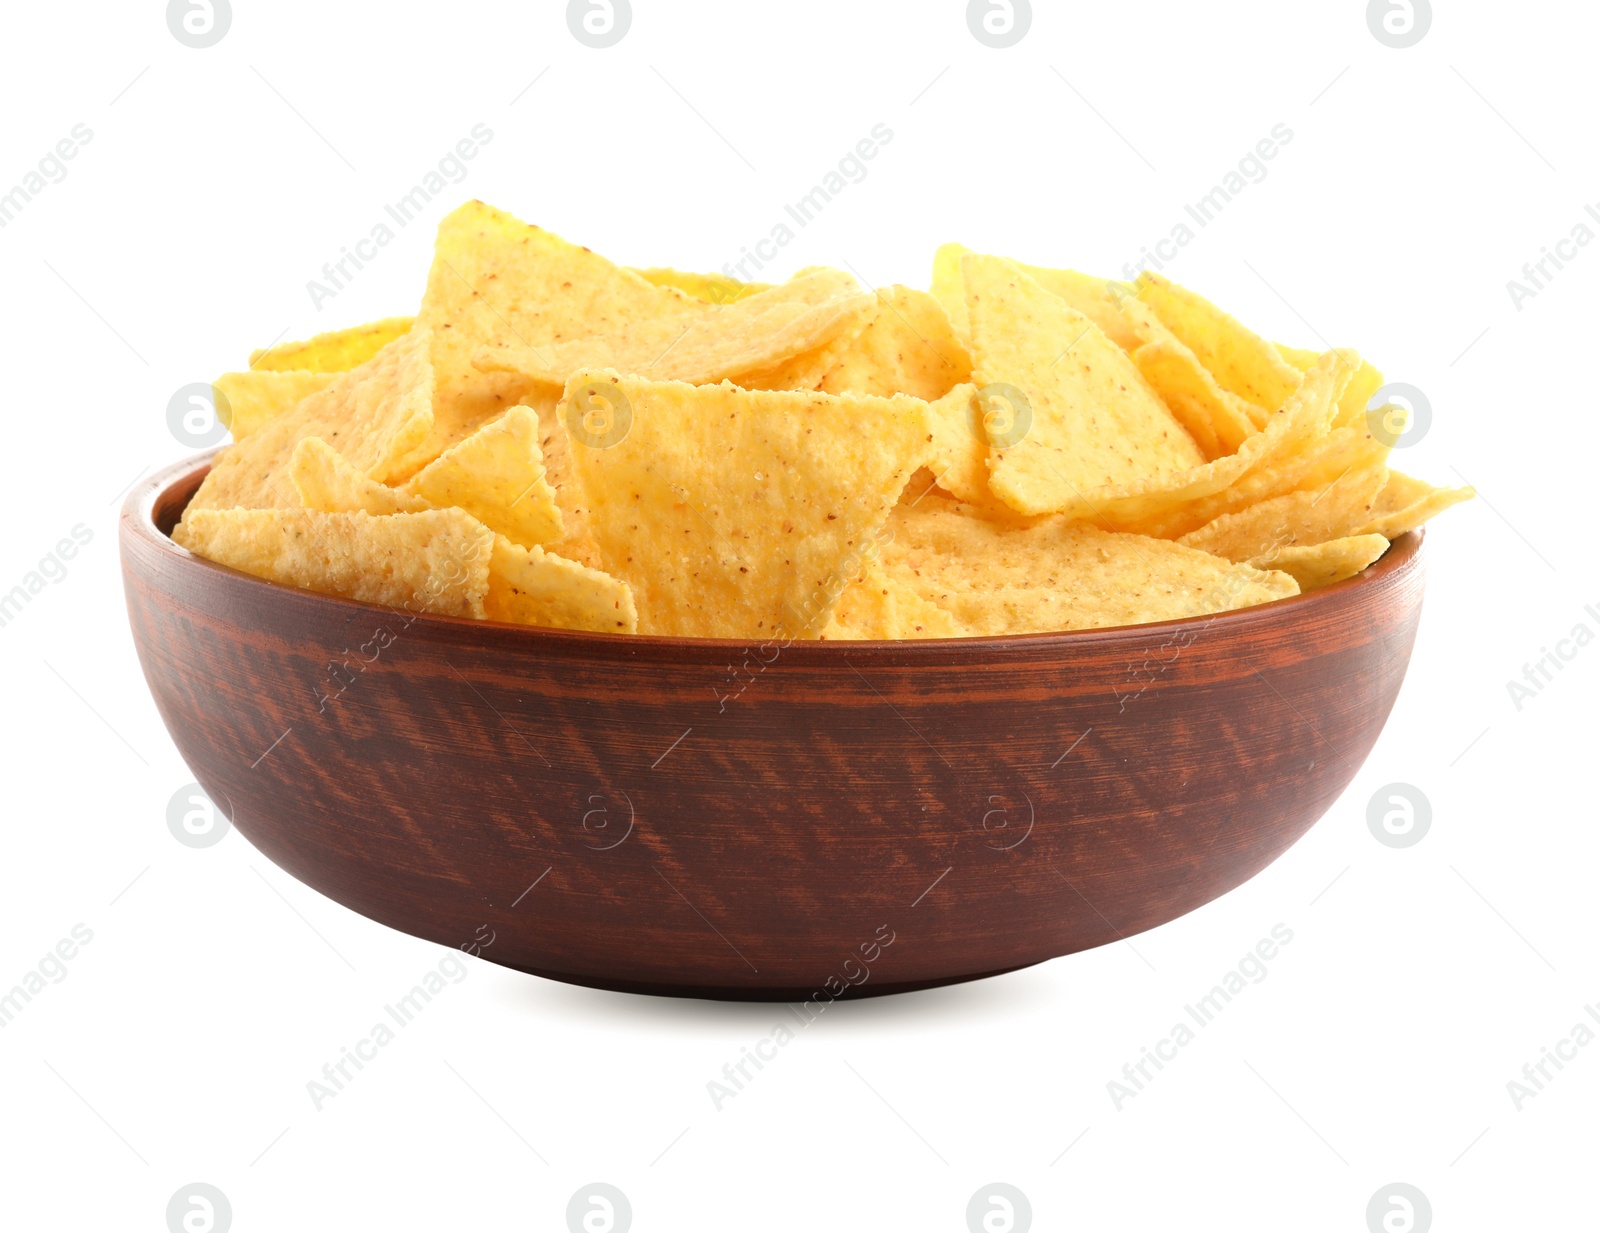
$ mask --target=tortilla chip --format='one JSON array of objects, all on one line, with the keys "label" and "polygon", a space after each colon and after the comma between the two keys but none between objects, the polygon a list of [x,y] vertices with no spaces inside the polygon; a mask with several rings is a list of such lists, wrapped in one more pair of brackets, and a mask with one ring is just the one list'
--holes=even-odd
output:
[{"label": "tortilla chip", "polygon": [[1269,412],[1278,409],[1299,384],[1301,372],[1281,356],[1277,349],[1205,299],[1152,272],[1143,271],[1137,281],[1139,298],[1151,307],[1165,326],[1185,344],[1214,376],[1222,388]]},{"label": "tortilla chip", "polygon": [[[1048,291],[1065,301],[1067,305],[1096,323],[1105,335],[1125,350],[1133,349],[1142,342],[1122,313],[1119,303],[1134,294],[1133,288],[1126,284],[1072,270],[1041,267],[1017,261],[1016,265]],[[960,258],[971,251],[959,244],[942,245],[934,257],[933,294],[948,315],[954,335],[965,346],[970,347],[970,325],[965,293],[960,276]]]},{"label": "tortilla chip", "polygon": [[565,409],[561,405],[560,390],[547,399],[541,399],[535,407],[539,420],[541,454],[546,469],[545,478],[554,491],[565,537],[547,546],[562,556],[592,568],[601,568],[599,551],[589,534],[589,518],[586,496],[574,470],[572,459],[573,444],[564,418]]},{"label": "tortilla chip", "polygon": [[932,449],[928,465],[944,489],[963,500],[975,504],[993,505],[998,502],[988,487],[989,442],[982,430],[976,387],[968,383],[956,387],[942,398],[929,404],[933,438]]},{"label": "tortilla chip", "polygon": [[1322,488],[1299,490],[1260,502],[1238,512],[1226,514],[1176,541],[1236,561],[1248,561],[1295,545],[1311,545],[1366,533],[1363,529],[1372,521],[1375,504],[1387,478],[1387,468],[1381,464],[1351,471]]},{"label": "tortilla chip", "polygon": [[851,319],[831,340],[819,347],[792,357],[776,365],[742,374],[736,382],[744,389],[765,391],[814,391],[819,389],[828,373],[834,369],[851,350],[857,337],[872,319],[877,309],[869,297],[867,303],[853,313]]},{"label": "tortilla chip", "polygon": [[375,516],[363,512],[327,513],[301,509],[231,509],[189,511],[173,539],[197,555],[275,582],[409,611],[483,619],[493,534],[459,509]]},{"label": "tortilla chip", "polygon": [[281,343],[251,352],[248,366],[255,371],[278,371],[301,370],[322,373],[336,373],[348,371],[369,360],[386,345],[409,332],[415,320],[411,316],[397,316],[341,330],[324,333],[305,341]]},{"label": "tortilla chip", "polygon": [[1360,528],[1357,534],[1380,534],[1392,540],[1409,531],[1414,530],[1445,509],[1476,496],[1473,487],[1451,488],[1438,488],[1400,472],[1390,471],[1386,483],[1373,508],[1371,519]]},{"label": "tortilla chip", "polygon": [[1094,493],[1178,475],[1206,461],[1194,440],[1146,383],[1131,359],[1091,322],[1004,259],[968,254],[961,259],[973,339],[974,381],[980,388],[1000,383],[1021,388],[1031,410],[1031,427],[1019,438],[991,439],[989,489],[1021,514],[1067,512],[1081,516],[1095,513]]},{"label": "tortilla chip", "polygon": [[319,438],[309,437],[298,442],[288,466],[288,476],[304,508],[326,513],[359,511],[378,516],[419,512],[432,507],[427,501],[372,480]]},{"label": "tortilla chip", "polygon": [[[1351,426],[1364,419],[1368,402],[1383,384],[1383,374],[1369,362],[1364,359],[1339,402],[1339,409],[1334,422],[1336,428]],[[1274,347],[1290,364],[1304,372],[1314,365],[1320,352],[1293,347],[1277,342]]]},{"label": "tortilla chip", "polygon": [[682,328],[708,311],[705,303],[675,288],[655,286],[638,274],[479,201],[472,200],[445,217],[439,225],[434,258],[418,322],[433,331],[436,384],[433,430],[408,462],[412,473],[514,405],[534,405],[557,392],[518,373],[478,371],[471,361],[480,348],[520,347],[541,350],[572,339],[617,336],[645,325],[654,330],[676,317]]},{"label": "tortilla chip", "polygon": [[819,635],[822,640],[889,640],[963,637],[968,632],[947,612],[923,598],[905,580],[890,577],[875,559],[867,564],[859,577],[846,587],[832,616]]},{"label": "tortilla chip", "polygon": [[881,555],[889,578],[903,581],[928,601],[947,611],[972,635],[994,635],[1117,626],[1208,614],[1295,595],[1298,587],[1288,575],[1232,563],[1166,540],[1101,530],[1091,524],[1057,517],[1003,525],[962,503],[933,495],[913,506],[899,506],[892,512]]},{"label": "tortilla chip", "polygon": [[758,282],[745,282],[717,273],[702,274],[661,267],[634,270],[652,285],[677,289],[703,301],[714,304],[728,304],[768,289],[772,285]]},{"label": "tortilla chip", "polygon": [[430,332],[421,327],[392,342],[374,357],[301,401],[292,411],[278,415],[221,454],[189,505],[185,516],[205,509],[250,508],[297,508],[300,499],[286,473],[296,445],[307,437],[319,437],[370,478],[383,482],[393,479],[406,458],[427,435],[432,417],[433,375],[429,360]]},{"label": "tortilla chip", "polygon": [[1317,351],[1302,348],[1298,348],[1282,343],[1273,343],[1274,347],[1282,357],[1286,361],[1303,373],[1307,371],[1315,364],[1321,353]]},{"label": "tortilla chip", "polygon": [[1341,538],[1314,545],[1298,545],[1281,548],[1251,559],[1249,563],[1257,568],[1283,571],[1295,578],[1302,592],[1308,592],[1354,576],[1381,557],[1389,546],[1389,541],[1378,533]]},{"label": "tortilla chip", "polygon": [[1307,440],[1295,448],[1283,450],[1250,469],[1222,491],[1184,503],[1161,516],[1140,523],[1132,529],[1165,538],[1177,538],[1224,515],[1242,510],[1259,502],[1302,489],[1322,490],[1348,472],[1383,464],[1390,453],[1389,447],[1375,438],[1364,423],[1334,430],[1325,436]]},{"label": "tortilla chip", "polygon": [[291,370],[287,371],[263,370],[222,374],[212,382],[219,412],[226,406],[225,421],[235,442],[242,440],[271,420],[293,409],[305,398],[332,383],[335,374],[312,371]]},{"label": "tortilla chip", "polygon": [[527,347],[480,348],[473,364],[482,371],[512,371],[559,387],[579,368],[607,368],[660,380],[707,384],[775,367],[830,343],[841,332],[857,333],[876,309],[872,297],[860,292],[852,276],[831,270],[819,270],[723,306],[702,305],[696,315],[678,315],[605,334]]},{"label": "tortilla chip", "polygon": [[1195,439],[1208,461],[1237,451],[1246,439],[1264,426],[1268,413],[1222,388],[1194,354],[1159,319],[1146,303],[1131,295],[1122,301],[1121,308],[1138,337],[1143,340],[1131,353],[1138,368],[1173,413]]},{"label": "tortilla chip", "polygon": [[640,633],[716,637],[816,636],[907,481],[926,456],[930,431],[926,403],[913,399],[748,391],[727,383],[710,386],[650,382],[603,371],[574,374],[566,389],[566,402],[604,386],[607,401],[622,400],[632,418],[627,434],[591,446],[573,439],[573,462],[589,501],[592,531],[607,572],[630,584],[638,602]]},{"label": "tortilla chip", "polygon": [[502,536],[495,536],[485,607],[487,619],[504,622],[607,633],[637,633],[638,617],[631,588],[617,579],[537,547],[523,547]]},{"label": "tortilla chip", "polygon": [[1352,351],[1331,351],[1324,356],[1282,407],[1270,417],[1265,428],[1247,439],[1238,451],[1180,474],[1094,494],[1095,518],[1105,528],[1168,535],[1165,524],[1187,520],[1185,509],[1238,483],[1257,469],[1276,466],[1311,448],[1326,435],[1339,397],[1359,359]]},{"label": "tortilla chip", "polygon": [[932,402],[971,378],[971,358],[955,338],[942,308],[930,294],[898,285],[878,290],[876,312],[825,376],[820,387],[825,393],[856,393],[887,397],[901,393]]},{"label": "tortilla chip", "polygon": [[466,510],[494,531],[525,547],[557,542],[564,536],[561,512],[546,474],[539,443],[540,423],[537,413],[527,406],[515,407],[447,450],[405,484],[402,489],[438,508],[453,506]]}]

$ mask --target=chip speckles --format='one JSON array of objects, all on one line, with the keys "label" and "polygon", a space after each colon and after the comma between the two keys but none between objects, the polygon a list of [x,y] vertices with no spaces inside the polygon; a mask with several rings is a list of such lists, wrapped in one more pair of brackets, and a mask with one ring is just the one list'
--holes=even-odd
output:
[{"label": "chip speckles", "polygon": [[[779,629],[791,637],[814,637],[864,558],[862,544],[872,540],[927,447],[927,404],[919,400],[746,390],[728,383],[709,387],[617,377],[634,415],[631,430],[619,443],[603,448],[575,444],[574,461],[593,514],[594,532],[604,568],[630,584],[638,601],[640,632],[735,638]],[[609,380],[617,374],[580,372],[568,382],[568,395],[592,381]],[[649,516],[616,516],[643,508]],[[710,421],[720,426],[708,436],[703,427]]]},{"label": "chip speckles", "polygon": [[384,347],[374,358],[337,377],[331,384],[303,399],[293,410],[277,416],[220,455],[189,509],[292,508],[299,502],[286,472],[296,446],[307,437],[320,437],[368,477],[385,482],[403,470],[408,456],[425,440],[432,422],[433,379],[429,330],[417,328]]},{"label": "chip speckles", "polygon": [[999,383],[1022,391],[1031,421],[1025,431],[990,440],[989,489],[1014,510],[1026,514],[1065,512],[1091,517],[1097,492],[1179,473],[1206,461],[1198,446],[1141,377],[1130,358],[1094,324],[1005,259],[967,253],[960,263],[971,327],[974,383],[981,388]]},{"label": "chip speckles", "polygon": [[460,509],[375,516],[364,512],[336,513],[283,509],[265,510],[200,510],[186,516],[174,539],[198,555],[269,580],[408,611],[483,619],[493,534]]},{"label": "chip speckles", "polygon": [[424,498],[435,507],[457,506],[468,511],[493,530],[526,547],[555,543],[564,537],[562,513],[547,475],[539,443],[540,419],[532,408],[518,405],[443,453],[403,486],[407,493]]},{"label": "chip speckles", "polygon": [[991,635],[1116,626],[1202,615],[1293,596],[1299,588],[1288,574],[1238,564],[1171,542],[1138,535],[1104,532],[1089,524],[1056,516],[1007,524],[994,521],[971,507],[935,494],[913,506],[899,506],[892,516],[882,558],[886,572],[947,612],[972,634]]}]

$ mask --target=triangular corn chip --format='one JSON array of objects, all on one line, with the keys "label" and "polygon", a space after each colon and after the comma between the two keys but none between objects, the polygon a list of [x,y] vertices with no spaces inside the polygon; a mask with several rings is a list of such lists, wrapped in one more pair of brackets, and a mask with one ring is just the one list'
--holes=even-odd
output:
[{"label": "triangular corn chip", "polygon": [[[1062,299],[1067,305],[1096,323],[1107,337],[1124,349],[1131,350],[1142,342],[1121,313],[1120,302],[1133,295],[1133,289],[1126,284],[1072,270],[1036,266],[1018,261],[1016,265],[1048,291]],[[945,309],[955,336],[965,346],[970,346],[970,326],[965,294],[960,275],[960,258],[971,251],[958,243],[942,245],[935,254],[932,293]]]},{"label": "triangular corn chip", "polygon": [[676,315],[621,331],[527,347],[482,348],[473,362],[482,371],[513,371],[560,387],[571,373],[581,368],[608,368],[657,380],[677,380],[697,384],[713,383],[774,367],[830,343],[840,332],[857,332],[875,309],[872,297],[860,292],[853,278],[836,270],[816,270],[804,276],[722,306],[701,305],[698,315]]},{"label": "triangular corn chip", "polygon": [[[641,633],[725,637],[816,636],[911,474],[925,460],[930,432],[926,403],[913,399],[748,391],[728,383],[710,386],[650,382],[603,371],[574,374],[566,389],[567,421],[583,431],[572,440],[573,462],[588,497],[593,535],[606,571],[630,584],[638,602]],[[610,407],[609,418],[590,429],[588,421],[600,403]]]},{"label": "triangular corn chip", "polygon": [[1473,487],[1437,488],[1413,477],[1391,470],[1371,512],[1373,516],[1356,532],[1381,534],[1392,540],[1409,531],[1414,530],[1445,509],[1476,496]]},{"label": "triangular corn chip", "polygon": [[1032,417],[1026,431],[991,437],[989,488],[1010,507],[1024,514],[1067,512],[1082,516],[1094,513],[1093,493],[1177,475],[1206,461],[1194,441],[1147,384],[1127,354],[1107,339],[1095,324],[1004,259],[966,253],[961,259],[973,340],[974,383],[980,387],[1005,386],[1020,390]]},{"label": "triangular corn chip", "polygon": [[1251,559],[1250,564],[1261,569],[1279,570],[1293,576],[1303,592],[1308,592],[1354,576],[1381,557],[1389,546],[1389,541],[1381,535],[1369,534],[1341,538],[1313,545],[1300,545],[1284,547]]},{"label": "triangular corn chip", "polygon": [[285,472],[297,444],[306,437],[319,437],[366,475],[381,482],[394,478],[409,453],[427,436],[432,419],[433,376],[429,360],[429,333],[419,328],[389,344],[371,360],[338,377],[325,388],[303,399],[293,410],[277,416],[222,453],[190,503],[187,511],[234,508],[295,508],[299,499]]},{"label": "triangular corn chip", "polygon": [[1381,464],[1351,471],[1322,488],[1300,490],[1259,502],[1242,510],[1225,515],[1180,538],[1177,542],[1237,561],[1258,559],[1277,550],[1299,545],[1311,545],[1364,533],[1372,519],[1375,502],[1387,479],[1387,468]]},{"label": "triangular corn chip", "polygon": [[424,498],[433,507],[455,506],[468,511],[493,530],[526,547],[552,543],[563,539],[563,524],[553,488],[548,481],[539,443],[540,425],[536,411],[526,406],[514,407],[447,450],[402,486],[406,493]]},{"label": "triangular corn chip", "polygon": [[[1338,428],[1355,425],[1364,419],[1368,402],[1383,384],[1383,374],[1364,359],[1340,399],[1334,426]],[[1274,348],[1291,364],[1305,373],[1315,364],[1321,353],[1277,343]]]},{"label": "triangular corn chip", "polygon": [[870,561],[860,576],[846,587],[829,622],[819,636],[824,640],[884,640],[966,637],[967,632],[952,615],[922,597],[903,579],[890,576],[877,561]]},{"label": "triangular corn chip", "polygon": [[1327,435],[1279,452],[1246,472],[1221,492],[1191,500],[1158,518],[1143,522],[1131,529],[1165,538],[1177,538],[1226,514],[1236,512],[1256,503],[1302,489],[1321,490],[1348,472],[1383,464],[1391,449],[1372,435],[1364,423],[1334,430]]},{"label": "triangular corn chip", "polygon": [[989,441],[983,430],[976,386],[968,383],[957,386],[941,398],[930,403],[930,418],[933,440],[928,466],[944,489],[964,501],[976,504],[993,505],[998,503],[988,487]]},{"label": "triangular corn chip", "polygon": [[1223,388],[1268,412],[1277,410],[1299,384],[1301,371],[1284,359],[1275,347],[1205,299],[1148,270],[1141,273],[1137,281],[1139,298],[1151,307],[1159,318],[1198,358]]},{"label": "triangular corn chip", "polygon": [[190,511],[173,538],[195,554],[271,581],[404,610],[483,619],[493,534],[460,509],[376,516],[364,512],[328,513],[299,509]]},{"label": "triangular corn chip", "polygon": [[250,369],[258,371],[278,371],[301,370],[324,373],[345,372],[372,358],[387,344],[409,332],[414,322],[411,316],[397,316],[345,329],[319,334],[308,340],[275,344],[252,352],[249,358]]},{"label": "triangular corn chip", "polygon": [[854,310],[846,326],[821,346],[789,358],[773,366],[743,373],[736,382],[745,389],[767,391],[814,391],[819,389],[826,377],[848,354],[859,334],[872,319],[875,308],[869,299],[860,309]]},{"label": "triangular corn chip", "polygon": [[364,512],[375,515],[418,512],[432,508],[426,500],[372,480],[319,438],[311,437],[300,441],[292,455],[287,474],[304,508],[321,512]]},{"label": "triangular corn chip", "polygon": [[432,432],[408,461],[413,472],[515,404],[535,405],[542,384],[515,373],[478,371],[471,361],[480,348],[513,346],[540,349],[575,338],[624,335],[641,327],[656,329],[671,318],[681,319],[680,329],[707,311],[707,304],[674,288],[660,287],[588,250],[475,200],[454,211],[440,222],[432,267],[418,322],[434,332],[433,358],[437,383]]},{"label": "triangular corn chip", "polygon": [[1307,450],[1327,435],[1337,400],[1359,359],[1353,351],[1333,351],[1325,354],[1283,406],[1269,417],[1266,427],[1246,440],[1237,452],[1179,474],[1093,494],[1093,516],[1105,527],[1153,533],[1175,517],[1182,518],[1185,507],[1226,489],[1259,468],[1273,466]]},{"label": "triangular corn chip", "polygon": [[[626,584],[606,574],[537,547],[524,547],[496,534],[489,569],[489,588],[484,598],[486,618],[504,622],[616,633],[637,633],[637,616],[632,595]],[[299,443],[289,472],[306,508],[326,512],[363,512],[379,515],[419,511],[430,507],[425,500],[366,478],[323,442],[314,438]]]},{"label": "triangular corn chip", "polygon": [[653,285],[678,289],[700,300],[714,304],[728,304],[768,289],[772,285],[755,282],[743,282],[719,273],[704,273],[685,272],[666,267],[650,267],[634,271]]},{"label": "triangular corn chip", "polygon": [[1222,388],[1189,348],[1163,324],[1146,303],[1131,295],[1121,301],[1121,310],[1142,343],[1131,351],[1135,364],[1178,419],[1193,436],[1208,460],[1236,452],[1244,440],[1264,426],[1267,412]]},{"label": "triangular corn chip", "polygon": [[218,412],[223,418],[235,442],[241,441],[271,420],[293,409],[305,398],[332,383],[335,374],[310,371],[293,370],[283,371],[263,370],[225,373],[213,380],[212,384]]},{"label": "triangular corn chip", "polygon": [[963,346],[955,339],[942,307],[928,293],[897,285],[878,291],[876,312],[824,377],[820,388],[827,393],[858,393],[888,397],[901,392],[930,402],[971,378],[971,361]]},{"label": "triangular corn chip", "polygon": [[490,565],[489,586],[485,601],[487,618],[503,622],[607,633],[637,633],[638,617],[631,589],[620,580],[537,547],[523,547],[497,535]]},{"label": "triangular corn chip", "polygon": [[1126,625],[1208,614],[1295,595],[1298,587],[1289,576],[1233,563],[1169,541],[1101,530],[1091,524],[1057,517],[1003,524],[970,507],[935,494],[912,506],[897,506],[886,530],[881,557],[889,577],[906,583],[925,599],[952,614],[961,626],[976,636]]}]

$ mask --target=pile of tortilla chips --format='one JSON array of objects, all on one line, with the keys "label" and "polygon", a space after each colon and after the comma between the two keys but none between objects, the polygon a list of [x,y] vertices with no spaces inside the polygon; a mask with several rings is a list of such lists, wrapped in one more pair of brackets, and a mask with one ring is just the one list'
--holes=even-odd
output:
[{"label": "pile of tortilla chips", "polygon": [[1354,576],[1433,514],[1472,493],[1436,488],[1387,467],[1400,408],[1370,406],[1383,378],[1352,351],[1308,352],[1269,343],[1197,295],[1148,272],[1130,285],[944,246],[935,257],[931,292],[896,286],[870,293],[841,271],[811,267],[779,285],[741,284],[720,276],[625,268],[483,204],[471,201],[443,220],[425,294],[416,318],[393,318],[252,354],[250,368],[214,382],[234,436],[191,502],[173,538],[197,554],[273,581],[413,611],[586,631],[771,640],[945,638],[1115,626],[1202,615],[1280,599]]}]

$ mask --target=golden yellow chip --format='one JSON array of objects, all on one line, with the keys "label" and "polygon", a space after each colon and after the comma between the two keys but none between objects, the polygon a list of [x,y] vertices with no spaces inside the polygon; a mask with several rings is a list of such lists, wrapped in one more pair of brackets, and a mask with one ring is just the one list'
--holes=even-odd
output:
[{"label": "golden yellow chip", "polygon": [[1005,403],[1009,421],[997,429],[990,418],[989,489],[1009,506],[1024,514],[1067,512],[1081,517],[1094,514],[1098,492],[1168,478],[1206,462],[1194,440],[1155,394],[1125,352],[1107,339],[1095,324],[1004,259],[966,253],[961,264],[971,322],[974,381],[991,418],[998,413],[997,403]]},{"label": "golden yellow chip", "polygon": [[1320,357],[1321,353],[1314,350],[1294,347],[1290,345],[1281,343],[1274,343],[1274,347],[1284,359],[1303,373],[1308,371]]},{"label": "golden yellow chip", "polygon": [[877,311],[823,378],[820,388],[827,393],[857,393],[888,397],[898,393],[934,402],[971,376],[971,359],[952,333],[947,317],[937,301],[928,293],[897,285],[877,291]]},{"label": "golden yellow chip", "polygon": [[435,508],[454,506],[466,510],[494,531],[527,548],[562,540],[563,524],[553,488],[548,481],[539,443],[540,425],[537,413],[529,407],[518,405],[447,450],[402,486],[406,493],[423,498]]},{"label": "golden yellow chip", "polygon": [[651,382],[601,371],[574,374],[564,397],[576,471],[588,497],[592,531],[607,572],[631,585],[638,603],[640,632],[688,636],[749,637],[815,636],[863,560],[902,488],[926,456],[930,431],[925,401],[745,390],[728,383],[711,386]]},{"label": "golden yellow chip", "polygon": [[1373,507],[1371,519],[1358,532],[1380,534],[1392,540],[1409,531],[1414,530],[1445,509],[1476,496],[1473,487],[1438,489],[1414,477],[1390,470],[1386,483]]},{"label": "golden yellow chip", "polygon": [[376,516],[364,512],[329,513],[300,509],[189,511],[173,539],[197,555],[275,582],[408,611],[483,619],[493,534],[460,509]]},{"label": "golden yellow chip", "polygon": [[479,349],[473,360],[482,371],[511,371],[560,387],[574,370],[605,367],[658,380],[678,380],[701,385],[769,369],[821,348],[842,333],[857,333],[875,310],[874,298],[860,291],[853,277],[838,271],[820,269],[724,306],[702,305],[694,316],[677,315],[607,333],[528,347],[515,345]]},{"label": "golden yellow chip", "polygon": [[944,489],[964,501],[976,504],[993,505],[998,502],[988,487],[989,442],[983,428],[983,411],[978,402],[976,386],[968,383],[956,387],[943,397],[930,403],[930,418],[933,440],[928,466]]},{"label": "golden yellow chip", "polygon": [[742,282],[722,274],[712,273],[706,274],[680,271],[665,267],[652,267],[634,271],[655,286],[675,288],[708,303],[719,304],[731,303],[768,289],[772,285],[755,282]]},{"label": "golden yellow chip", "polygon": [[374,515],[420,512],[431,507],[427,501],[372,480],[319,438],[309,437],[300,441],[292,454],[287,474],[304,508],[321,512],[364,512]]},{"label": "golden yellow chip", "polygon": [[1266,428],[1248,438],[1238,451],[1180,474],[1096,494],[1094,518],[1108,528],[1167,534],[1166,523],[1187,520],[1186,510],[1237,483],[1257,469],[1276,466],[1306,450],[1327,435],[1337,401],[1359,359],[1351,350],[1327,352],[1287,402],[1269,418]]},{"label": "golden yellow chip", "polygon": [[1301,373],[1272,345],[1203,298],[1147,270],[1137,279],[1138,295],[1162,321],[1197,357],[1224,389],[1269,412],[1279,408],[1299,384]]},{"label": "golden yellow chip", "polygon": [[407,458],[427,436],[432,420],[433,375],[429,360],[429,332],[419,328],[388,345],[378,355],[300,402],[293,410],[277,416],[222,453],[188,507],[188,513],[206,509],[249,508],[296,508],[300,500],[285,471],[299,441],[319,436],[369,478],[390,481],[404,466]]},{"label": "golden yellow chip", "polygon": [[[1132,350],[1142,342],[1121,311],[1121,301],[1134,295],[1133,288],[1125,284],[1072,270],[1036,266],[1018,261],[1016,265],[1045,289],[1063,300],[1067,305],[1096,323],[1105,335],[1125,350]],[[965,293],[960,274],[960,258],[971,251],[958,244],[942,245],[935,255],[932,294],[945,309],[955,336],[965,346],[970,346],[970,326]]]},{"label": "golden yellow chip", "polygon": [[[1383,383],[1383,375],[1369,361],[1363,360],[1358,371],[1352,378],[1339,402],[1339,409],[1335,419],[1335,428],[1356,425],[1364,419],[1368,403]],[[1308,371],[1321,353],[1277,343],[1275,347],[1285,360],[1303,372]]]},{"label": "golden yellow chip", "polygon": [[1381,535],[1367,534],[1337,539],[1318,544],[1287,546],[1251,559],[1250,564],[1258,568],[1283,571],[1295,578],[1302,592],[1308,592],[1354,576],[1381,557],[1389,546],[1389,541]]},{"label": "golden yellow chip", "polygon": [[867,562],[860,576],[846,587],[830,620],[819,635],[822,640],[889,640],[963,637],[968,633],[952,615],[920,596],[913,587],[900,578],[891,578],[877,560]]},{"label": "golden yellow chip", "polygon": [[828,373],[840,363],[853,347],[855,339],[872,319],[875,309],[870,297],[864,307],[854,313],[842,329],[823,345],[791,357],[772,366],[747,372],[739,376],[737,383],[745,389],[763,391],[814,391],[819,389]]},{"label": "golden yellow chip", "polygon": [[257,371],[224,373],[212,382],[217,407],[236,443],[258,430],[267,422],[293,409],[305,398],[329,385],[334,379],[334,374],[299,370],[282,371],[263,370]]},{"label": "golden yellow chip", "polygon": [[524,547],[497,535],[490,565],[488,594],[485,601],[487,618],[503,622],[607,633],[637,633],[638,616],[631,589],[620,580],[537,547]]},{"label": "golden yellow chip", "polygon": [[1389,447],[1374,437],[1364,423],[1334,430],[1325,436],[1308,438],[1291,448],[1281,450],[1249,470],[1220,492],[1191,500],[1160,516],[1143,522],[1131,529],[1166,538],[1177,538],[1216,519],[1268,499],[1302,489],[1321,490],[1349,472],[1379,465],[1389,456]]},{"label": "golden yellow chip", "polygon": [[516,373],[479,371],[472,364],[473,357],[482,347],[546,348],[560,341],[597,336],[614,337],[646,324],[651,330],[673,317],[681,318],[680,329],[706,312],[707,304],[673,287],[660,287],[588,250],[476,200],[464,205],[442,219],[418,323],[434,331],[433,359],[437,383],[432,432],[414,459],[414,471],[515,404],[536,405],[545,384]]},{"label": "golden yellow chip", "polygon": [[892,513],[881,553],[886,572],[953,616],[963,629],[980,636],[1055,630],[1108,627],[1202,615],[1296,595],[1296,582],[1285,574],[1239,565],[1167,540],[1101,530],[1088,523],[1055,517],[1024,524],[998,524],[973,508],[934,494],[912,506],[900,505]]},{"label": "golden yellow chip", "polygon": [[[489,569],[489,587],[484,599],[486,618],[503,622],[617,633],[637,633],[637,614],[629,587],[606,574],[537,547],[525,547],[496,534]],[[369,480],[318,438],[309,438],[298,444],[289,472],[306,508],[329,513],[361,511],[376,515],[417,512],[430,508],[426,500]]]},{"label": "golden yellow chip", "polygon": [[1201,297],[1150,272],[1131,284],[944,246],[935,254],[931,294],[897,285],[867,295],[846,272],[813,266],[774,286],[664,268],[628,269],[478,201],[442,220],[419,316],[390,318],[253,353],[250,371],[217,378],[216,405],[235,435],[194,496],[173,538],[196,551],[271,579],[379,603],[555,628],[749,641],[951,638],[1104,627],[1203,615],[1283,598],[1360,573],[1397,537],[1473,491],[1437,488],[1388,470],[1390,434],[1371,411],[1384,377],[1352,350],[1317,352],[1267,342]]},{"label": "golden yellow chip", "polygon": [[1299,490],[1266,500],[1234,513],[1226,514],[1176,541],[1236,561],[1248,561],[1295,545],[1310,545],[1366,533],[1364,529],[1372,521],[1375,503],[1387,479],[1387,468],[1381,464],[1349,472],[1323,488]]},{"label": "golden yellow chip", "polygon": [[315,336],[308,340],[276,344],[251,352],[249,359],[250,369],[258,371],[283,371],[298,370],[325,373],[345,372],[371,359],[386,345],[410,331],[415,320],[408,316],[398,316]]},{"label": "golden yellow chip", "polygon": [[1208,460],[1236,452],[1244,440],[1264,426],[1268,413],[1222,388],[1191,350],[1171,333],[1144,301],[1130,295],[1121,302],[1122,311],[1142,342],[1130,352],[1136,364],[1158,394],[1195,439]]}]

